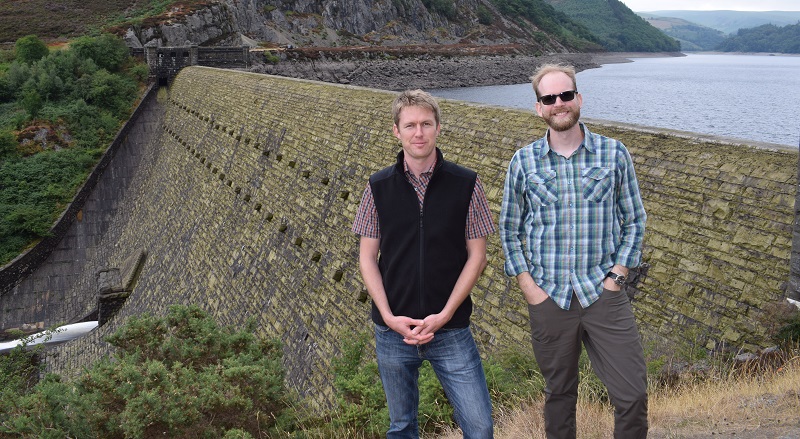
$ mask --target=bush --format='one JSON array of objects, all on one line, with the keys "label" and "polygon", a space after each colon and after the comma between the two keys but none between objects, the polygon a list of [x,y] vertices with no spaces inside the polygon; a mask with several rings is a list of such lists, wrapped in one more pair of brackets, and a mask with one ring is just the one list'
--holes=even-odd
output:
[{"label": "bush", "polygon": [[17,156],[17,143],[15,135],[10,131],[4,130],[0,132],[0,163],[8,157],[13,157]]},{"label": "bush", "polygon": [[[361,333],[357,337],[346,339],[342,348],[342,354],[332,360],[332,367],[337,405],[329,416],[332,421],[316,426],[310,424],[319,421],[318,417],[311,416],[303,427],[324,437],[335,437],[341,435],[352,437],[378,438],[384,436],[389,427],[389,413],[374,354],[367,354],[371,333]],[[425,362],[421,368],[418,384],[420,395],[418,419],[420,431],[426,433],[438,433],[443,427],[455,425],[452,420],[453,412],[442,387],[429,363]]]},{"label": "bush", "polygon": [[350,430],[363,431],[367,437],[379,437],[387,431],[389,426],[389,414],[383,389],[374,355],[367,355],[366,350],[369,345],[370,335],[367,331],[353,338],[345,338],[341,356],[334,358],[331,363],[334,376],[334,386],[336,393],[337,406],[332,417],[331,427],[335,430]]},{"label": "bush", "polygon": [[423,5],[432,12],[440,13],[450,20],[454,20],[457,16],[457,10],[452,0],[423,0]]},{"label": "bush", "polygon": [[[71,198],[85,178],[97,158],[92,151],[67,149],[60,151],[46,151],[26,158],[12,157],[0,162],[0,241],[0,261],[7,261],[13,259],[25,245],[49,234],[50,229],[60,210],[63,210],[63,201]],[[52,208],[59,205],[58,211]]]},{"label": "bush", "polygon": [[106,438],[151,437],[245,438],[279,434],[291,425],[286,396],[280,346],[277,342],[257,340],[253,333],[255,326],[251,320],[243,329],[220,328],[206,313],[195,306],[171,306],[166,317],[141,316],[133,318],[106,340],[116,348],[114,359],[101,360],[73,382],[63,382],[59,377],[51,375],[35,386],[31,392],[2,407],[7,414],[0,424],[0,437],[57,437]]},{"label": "bush", "polygon": [[19,100],[20,105],[28,114],[31,119],[36,119],[38,116],[40,111],[44,104],[42,97],[34,87],[24,87],[20,102]]},{"label": "bush", "polygon": [[124,119],[128,117],[131,109],[131,103],[135,98],[138,90],[137,84],[127,77],[112,74],[105,70],[100,70],[91,77],[91,87],[88,92],[86,100],[88,104],[101,108],[109,110],[117,119]]},{"label": "bush", "polygon": [[81,37],[72,42],[69,49],[75,51],[79,58],[93,60],[96,65],[101,68],[113,73],[120,71],[123,66],[130,56],[130,52],[128,48],[121,39],[109,34],[103,34],[97,37]]},{"label": "bush", "polygon": [[763,306],[763,312],[757,319],[764,331],[766,336],[772,341],[780,345],[789,344],[800,341],[800,310],[794,305],[785,300],[769,303]]},{"label": "bush", "polygon": [[485,25],[491,25],[493,21],[493,17],[491,12],[484,4],[479,4],[477,9],[478,23]]},{"label": "bush", "polygon": [[280,62],[280,58],[279,56],[268,51],[264,51],[264,61],[267,63],[272,64],[276,64]]},{"label": "bush", "polygon": [[49,52],[49,50],[45,43],[35,35],[28,35],[17,40],[15,44],[16,59],[24,63],[30,64],[37,61],[46,56]]},{"label": "bush", "polygon": [[509,350],[495,354],[484,362],[484,367],[488,386],[494,405],[514,407],[525,401],[529,401],[540,395],[544,388],[544,379],[534,358],[532,350],[524,351]]},{"label": "bush", "polygon": [[11,87],[4,71],[0,75],[0,103],[4,103],[13,101],[14,97],[14,91]]}]

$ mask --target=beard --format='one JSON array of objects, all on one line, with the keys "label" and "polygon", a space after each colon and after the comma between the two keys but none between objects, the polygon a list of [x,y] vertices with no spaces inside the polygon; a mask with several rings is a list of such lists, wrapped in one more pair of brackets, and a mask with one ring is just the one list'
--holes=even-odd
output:
[{"label": "beard", "polygon": [[549,128],[555,131],[560,132],[566,131],[572,128],[577,124],[580,117],[580,107],[573,108],[567,108],[568,114],[564,116],[555,117],[551,114],[542,117],[549,127]]}]

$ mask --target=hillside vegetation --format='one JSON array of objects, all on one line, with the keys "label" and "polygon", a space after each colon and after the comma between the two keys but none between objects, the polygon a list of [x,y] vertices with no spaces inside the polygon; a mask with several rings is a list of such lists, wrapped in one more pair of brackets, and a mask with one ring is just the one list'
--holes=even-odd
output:
[{"label": "hillside vegetation", "polygon": [[[653,13],[641,12],[637,13],[653,26],[668,35],[681,42],[681,50],[690,51],[759,52],[769,52],[793,54],[800,52],[800,34],[797,27],[800,22],[800,11],[780,11],[758,12],[730,11],[661,11]],[[732,30],[734,34],[728,34]]]},{"label": "hillside vegetation", "polygon": [[[313,2],[297,0],[272,0],[261,2],[256,6],[236,0],[181,1],[155,0],[65,1],[57,5],[47,0],[0,2],[0,42],[12,42],[25,35],[33,33],[49,41],[106,31],[121,35],[133,31],[137,37],[165,39],[163,24],[177,25],[194,12],[205,10],[205,20],[214,15],[221,22],[204,24],[219,29],[213,37],[185,34],[195,45],[230,45],[244,37],[265,45],[290,43],[298,47],[340,45],[457,44],[489,45],[513,43],[543,49],[547,52],[626,51],[674,51],[680,49],[677,43],[649,26],[619,1],[493,0],[381,0],[373,2],[367,10],[360,2],[346,7],[332,0]],[[19,22],[32,23],[23,29]],[[215,5],[223,7],[210,12]]]},{"label": "hillside vegetation", "polygon": [[61,38],[72,38],[89,33],[92,29],[99,28],[105,21],[106,17],[128,7],[134,2],[129,0],[84,1],[80,0],[67,0],[56,2],[45,0],[35,0],[15,1],[0,1],[0,42],[7,43],[12,43],[25,35],[34,34],[45,40],[51,40]]},{"label": "hillside vegetation", "polygon": [[680,44],[672,38],[659,31],[633,12],[619,0],[547,0],[552,6],[586,27],[599,38],[602,45],[610,51],[649,52],[676,52],[681,50]]},{"label": "hillside vegetation", "polygon": [[663,17],[657,16],[647,13],[639,13],[648,23],[681,43],[681,50],[686,51],[706,51],[715,50],[727,37],[723,32],[679,18],[671,17]]},{"label": "hillside vegetation", "polygon": [[769,24],[750,29],[742,29],[738,31],[736,35],[730,37],[718,45],[717,49],[726,52],[773,52],[791,54],[800,54],[800,23],[781,27]]},{"label": "hillside vegetation", "polygon": [[[97,35],[103,30],[116,26],[141,23],[145,18],[161,16],[175,4],[181,4],[185,10],[192,10],[204,6],[211,2],[194,0],[179,1],[171,0],[64,0],[56,2],[49,0],[5,0],[0,3],[0,43],[12,43],[24,36],[33,34],[46,41],[66,40],[85,35]],[[164,21],[168,18],[163,16]]]},{"label": "hillside vegetation", "polygon": [[777,26],[783,26],[797,23],[800,19],[800,11],[738,11],[726,10],[706,11],[684,10],[664,10],[660,11],[648,11],[649,15],[678,18],[720,31],[727,35],[735,33],[740,29],[752,28],[767,24],[773,24]]},{"label": "hillside vegetation", "polygon": [[26,247],[50,233],[50,227],[72,198],[115,135],[121,123],[129,117],[132,106],[148,76],[147,66],[133,62],[127,47],[119,39],[108,34],[97,37],[81,37],[73,40],[68,49],[50,50],[41,39],[32,35],[18,39],[14,50],[1,53],[6,61],[0,64],[0,267],[14,258]]}]

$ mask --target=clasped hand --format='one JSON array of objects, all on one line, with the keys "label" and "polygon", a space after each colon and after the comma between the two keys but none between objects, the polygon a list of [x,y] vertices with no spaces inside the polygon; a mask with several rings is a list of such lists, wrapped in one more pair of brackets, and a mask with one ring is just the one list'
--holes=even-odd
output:
[{"label": "clasped hand", "polygon": [[391,320],[386,322],[391,329],[403,336],[403,341],[408,344],[413,345],[421,345],[430,342],[434,337],[434,333],[440,329],[447,322],[441,314],[432,314],[423,319],[413,319],[409,317],[401,316],[394,316]]}]

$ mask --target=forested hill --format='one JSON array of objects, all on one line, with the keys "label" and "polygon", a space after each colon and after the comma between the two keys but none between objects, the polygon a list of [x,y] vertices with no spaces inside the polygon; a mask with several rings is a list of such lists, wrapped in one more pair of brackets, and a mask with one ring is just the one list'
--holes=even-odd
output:
[{"label": "forested hill", "polygon": [[772,24],[778,26],[784,26],[798,23],[800,19],[800,11],[743,11],[721,10],[700,11],[690,10],[662,10],[658,11],[638,12],[641,15],[678,18],[723,32],[725,34],[734,34],[740,29],[752,28],[767,24]]},{"label": "forested hill", "polygon": [[800,23],[781,27],[770,24],[748,29],[740,29],[737,34],[730,37],[724,41],[718,46],[718,50],[729,52],[771,52],[793,54],[800,54]]},{"label": "forested hill", "polygon": [[196,44],[205,46],[247,44],[256,45],[292,45],[300,47],[384,46],[422,45],[513,46],[521,52],[542,53],[610,51],[678,51],[678,43],[648,25],[617,0],[584,0],[564,1],[542,0],[205,0],[168,1],[164,0],[72,0],[55,3],[49,0],[0,1],[0,42],[12,42],[24,35],[35,34],[46,40],[67,39],[103,30],[124,36],[130,46],[149,44],[172,45]]},{"label": "forested hill", "polygon": [[600,43],[609,51],[652,52],[677,52],[681,50],[680,43],[676,40],[666,35],[651,25],[618,0],[545,0],[551,5],[588,29],[600,39]]}]

